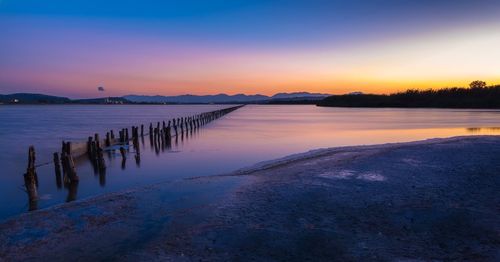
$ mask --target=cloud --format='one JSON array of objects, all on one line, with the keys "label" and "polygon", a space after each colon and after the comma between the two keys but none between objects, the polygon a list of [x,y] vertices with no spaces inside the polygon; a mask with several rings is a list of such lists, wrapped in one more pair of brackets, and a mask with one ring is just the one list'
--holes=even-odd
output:
[{"label": "cloud", "polygon": [[100,86],[96,88],[98,89],[97,90],[100,92],[104,92],[105,91],[104,87]]}]

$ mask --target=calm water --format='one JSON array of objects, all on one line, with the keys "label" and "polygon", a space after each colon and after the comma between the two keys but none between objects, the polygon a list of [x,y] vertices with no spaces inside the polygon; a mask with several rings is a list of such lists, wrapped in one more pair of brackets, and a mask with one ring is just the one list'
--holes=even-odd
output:
[{"label": "calm water", "polygon": [[[37,204],[38,208],[128,188],[195,176],[203,176],[229,172],[258,162],[322,147],[369,144],[418,140],[427,138],[466,135],[500,134],[500,110],[404,109],[325,108],[313,106],[278,106],[248,105],[207,125],[183,139],[172,142],[172,147],[158,152],[151,148],[147,136],[141,146],[141,161],[137,164],[131,152],[124,167],[118,154],[105,154],[107,167],[105,175],[94,173],[92,165],[84,159],[77,162],[77,170],[80,180],[77,187],[66,188],[57,186],[53,165],[45,165],[37,168],[40,199]],[[187,106],[0,106],[0,113],[0,199],[0,220],[28,210],[28,199],[23,187],[23,175],[27,162],[27,149],[30,144],[35,145],[37,152],[37,163],[50,162],[53,152],[59,150],[61,140],[81,141],[95,132],[103,133],[108,130],[126,127],[214,110],[227,106],[209,105]]]}]

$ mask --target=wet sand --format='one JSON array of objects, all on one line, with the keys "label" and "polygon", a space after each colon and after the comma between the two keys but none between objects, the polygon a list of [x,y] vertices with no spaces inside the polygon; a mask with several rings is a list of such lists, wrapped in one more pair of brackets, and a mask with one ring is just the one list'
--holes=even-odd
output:
[{"label": "wet sand", "polygon": [[66,204],[21,215],[0,223],[0,260],[65,261],[111,260],[130,261],[146,260],[177,261],[249,261],[290,261],[404,261],[453,260],[500,261],[500,136],[475,136],[430,140],[407,143],[322,149],[263,163],[225,175],[193,178],[136,189]]}]

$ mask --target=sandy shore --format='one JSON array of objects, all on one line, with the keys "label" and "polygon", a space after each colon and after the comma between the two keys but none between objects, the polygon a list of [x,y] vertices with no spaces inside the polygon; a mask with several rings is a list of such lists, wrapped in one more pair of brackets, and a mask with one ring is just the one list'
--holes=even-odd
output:
[{"label": "sandy shore", "polygon": [[24,214],[0,223],[0,261],[70,261],[107,260],[134,261],[142,260],[181,261],[246,261],[250,260],[267,261],[414,261],[447,260],[500,261],[500,136],[476,136],[429,140],[407,143],[322,149],[263,163],[225,175],[195,178],[125,191]]}]

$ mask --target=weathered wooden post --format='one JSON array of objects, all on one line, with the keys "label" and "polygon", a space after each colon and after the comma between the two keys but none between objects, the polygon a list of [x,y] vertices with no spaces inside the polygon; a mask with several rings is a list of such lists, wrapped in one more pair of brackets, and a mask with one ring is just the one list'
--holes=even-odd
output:
[{"label": "weathered wooden post", "polygon": [[138,136],[137,127],[133,126],[132,127],[132,138],[133,140],[138,138]]},{"label": "weathered wooden post", "polygon": [[141,124],[141,137],[144,136],[144,126],[145,125]]},{"label": "weathered wooden post", "polygon": [[108,131],[106,134],[106,138],[105,143],[106,147],[112,146],[111,145],[110,133]]},{"label": "weathered wooden post", "polygon": [[101,171],[107,168],[106,167],[105,161],[103,155],[103,150],[102,148],[98,148],[97,151],[98,160],[97,161],[99,170]]},{"label": "weathered wooden post", "polygon": [[183,133],[185,129],[185,120],[182,116],[180,119],[180,123],[181,129],[182,130],[181,133]]},{"label": "weathered wooden post", "polygon": [[97,150],[101,148],[100,143],[100,141],[99,134],[97,133],[94,134],[94,139],[96,144],[96,148]]},{"label": "weathered wooden post", "polygon": [[91,144],[92,152],[91,159],[94,164],[97,160],[97,151],[98,149],[96,141],[92,141]]},{"label": "weathered wooden post", "polygon": [[69,168],[68,169],[70,176],[71,181],[78,181],[79,179],[77,175],[75,164],[72,156],[71,149],[71,142],[67,142],[66,145],[66,150],[68,165]]},{"label": "weathered wooden post", "polygon": [[150,146],[153,147],[154,139],[153,135],[154,137],[152,125],[150,122],[149,131],[149,136],[150,142]]},{"label": "weathered wooden post", "polygon": [[171,137],[171,122],[169,119],[167,127],[167,137],[170,141]]},{"label": "weathered wooden post", "polygon": [[35,159],[36,159],[34,146],[30,146],[28,152],[28,165],[26,174],[24,174],[24,180],[26,189],[28,194],[29,202],[29,210],[35,210],[37,207],[37,201],[38,197],[37,186],[38,186],[35,167]]},{"label": "weathered wooden post", "polygon": [[87,153],[90,159],[91,157],[92,159],[93,153],[92,138],[93,137],[89,136],[87,142]]},{"label": "weathered wooden post", "polygon": [[171,121],[173,121],[173,125],[176,137],[178,136],[178,130],[175,118]]},{"label": "weathered wooden post", "polygon": [[53,155],[53,159],[55,171],[56,183],[58,189],[60,189],[62,186],[61,174],[61,170],[59,156],[57,152],[56,151]]}]

